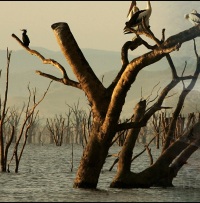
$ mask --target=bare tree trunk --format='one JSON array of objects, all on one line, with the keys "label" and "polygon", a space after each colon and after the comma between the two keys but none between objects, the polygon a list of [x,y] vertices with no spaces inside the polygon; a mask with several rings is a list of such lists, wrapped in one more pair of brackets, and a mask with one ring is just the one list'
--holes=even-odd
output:
[{"label": "bare tree trunk", "polygon": [[[7,65],[6,82],[5,95],[3,104],[3,108],[2,109],[1,96],[0,99],[0,164],[1,170],[2,172],[6,172],[6,167],[7,159],[6,161],[7,156],[4,151],[5,145],[4,147],[5,142],[4,137],[3,127],[5,120],[5,118],[7,114],[7,108],[6,110],[8,94],[9,80],[9,70],[10,66],[11,54],[13,52],[9,52],[7,48]],[[8,150],[7,148],[6,150]]]},{"label": "bare tree trunk", "polygon": [[[130,171],[132,159],[132,155],[134,147],[140,131],[140,128],[132,128],[134,129],[130,129],[126,137],[125,142],[120,153],[119,158],[118,166],[117,177],[116,179],[120,178],[121,174],[122,176],[126,173]],[[136,106],[134,110],[135,111],[133,119],[133,122],[139,122],[143,115],[144,115],[146,106],[146,101],[144,100],[145,101],[140,101]]]},{"label": "bare tree trunk", "polygon": [[[140,128],[130,129],[126,137],[125,142],[119,155],[119,157],[118,168],[117,173],[111,185],[112,188],[113,186],[114,188],[115,184],[125,187],[128,185],[129,185],[129,180],[126,179],[128,178],[127,174],[130,174],[131,169],[132,155],[134,147],[140,131]],[[133,122],[139,122],[140,120],[143,116],[145,112],[146,105],[146,101],[144,100],[145,101],[141,101],[136,105],[135,110],[134,116],[133,118]]]},{"label": "bare tree trunk", "polygon": [[[106,142],[98,138],[105,136],[105,134],[100,133],[97,135],[94,133],[98,131],[100,125],[96,124],[95,127],[93,127],[92,131],[91,136],[86,147],[84,149],[83,157],[82,157],[77,173],[76,178],[74,182],[74,187],[89,188],[96,188],[101,170],[108,154],[108,149],[109,151],[110,145]],[[110,132],[111,133],[115,134],[114,133],[114,129]]]}]

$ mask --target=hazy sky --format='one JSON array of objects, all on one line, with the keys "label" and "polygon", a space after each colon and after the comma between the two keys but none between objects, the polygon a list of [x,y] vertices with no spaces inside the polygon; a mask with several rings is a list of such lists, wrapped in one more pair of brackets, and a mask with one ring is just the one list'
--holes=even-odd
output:
[{"label": "hazy sky", "polygon": [[[22,48],[11,36],[12,32],[21,38],[21,33],[20,29],[27,29],[30,40],[30,47],[40,46],[52,50],[58,51],[59,47],[54,36],[51,26],[53,23],[62,22],[67,22],[80,48],[87,48],[118,51],[120,50],[125,41],[131,39],[131,35],[123,35],[123,29],[124,25],[127,20],[126,16],[130,5],[131,1],[0,1],[0,49],[4,51],[7,47],[11,50],[17,50]],[[189,13],[197,5],[199,5],[199,2],[191,1],[181,1],[177,2],[173,1],[167,1],[163,2],[159,1],[153,1],[151,2],[153,10],[150,22],[152,30],[159,34],[161,37],[161,31],[163,27],[167,27],[168,35],[174,31],[173,34],[181,30],[184,26],[184,30],[192,26],[184,20],[183,16],[187,9]],[[140,9],[146,8],[146,1],[136,1]],[[177,18],[181,25],[181,29],[180,30],[176,23]],[[180,6],[185,7],[180,10]]]}]

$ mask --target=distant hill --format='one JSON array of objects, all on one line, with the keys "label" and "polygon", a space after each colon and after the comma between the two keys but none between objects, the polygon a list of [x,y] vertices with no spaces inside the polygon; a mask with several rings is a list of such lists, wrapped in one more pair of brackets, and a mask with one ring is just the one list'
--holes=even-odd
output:
[{"label": "distant hill", "polygon": [[[23,50],[13,51],[11,58],[10,71],[9,97],[8,102],[10,106],[14,105],[18,106],[22,106],[23,102],[26,101],[28,94],[27,86],[30,81],[30,88],[37,88],[37,99],[41,96],[46,89],[50,81],[50,80],[35,74],[35,70],[39,70],[48,73],[61,77],[60,73],[57,69],[50,65],[45,65],[36,57],[29,54]],[[171,79],[171,73],[169,69],[169,66],[165,58],[157,63],[145,68],[139,74],[127,95],[126,102],[123,109],[122,116],[126,116],[128,117],[132,114],[132,110],[141,97],[145,98],[149,96],[154,86],[158,84],[152,94],[151,99],[155,98],[159,89],[164,87]],[[73,88],[59,83],[53,82],[53,83],[46,97],[39,107],[41,117],[51,117],[58,114],[67,112],[68,108],[66,104],[72,105],[79,100],[80,108],[88,109],[88,104],[87,99],[84,93],[78,89]],[[92,68],[101,80],[103,75],[103,83],[106,87],[110,84],[117,74],[121,67],[121,56],[120,52],[105,51],[101,50],[83,49],[84,55]],[[70,68],[61,52],[56,52],[38,47],[33,48],[40,52],[45,57],[54,59],[63,65],[71,78],[75,79],[75,78]],[[192,73],[195,67],[196,61],[194,57],[179,57],[172,57],[180,75],[184,68],[186,60],[187,62],[187,68],[184,74]],[[196,91],[191,92],[185,104],[184,111],[187,112],[194,111],[195,108],[200,109],[198,102],[200,95],[197,87]],[[0,79],[1,93],[3,95],[5,84],[6,52],[5,50],[0,51],[1,68],[3,71],[2,78]],[[166,101],[165,105],[175,106],[177,97],[178,96],[174,96]],[[182,85],[179,85],[174,91],[180,91]],[[130,60],[134,58],[134,54],[130,53],[129,58]]]}]

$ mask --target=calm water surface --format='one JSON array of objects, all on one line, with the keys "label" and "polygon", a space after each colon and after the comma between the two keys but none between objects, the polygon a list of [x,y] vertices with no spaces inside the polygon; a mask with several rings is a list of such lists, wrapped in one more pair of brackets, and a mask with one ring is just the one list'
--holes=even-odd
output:
[{"label": "calm water surface", "polygon": [[[101,173],[97,190],[73,189],[73,183],[82,153],[82,146],[74,145],[74,154],[73,161],[74,165],[73,170],[71,173],[72,150],[72,146],[68,145],[57,147],[53,145],[36,145],[32,144],[26,146],[20,165],[18,174],[13,173],[14,169],[11,165],[11,173],[0,173],[0,202],[51,202],[103,202],[159,202],[164,201],[169,202],[195,202],[200,202],[200,159],[199,150],[195,152],[189,160],[187,164],[183,167],[174,181],[175,187],[166,189],[159,188],[141,189],[115,189],[109,188],[109,185],[116,172],[116,167],[109,173],[109,169],[115,159],[114,157],[108,158]],[[146,153],[141,156],[134,162],[132,167],[135,173],[145,168],[149,163],[149,159]],[[117,145],[110,150],[110,153],[117,153],[120,149]],[[138,146],[135,153],[142,151],[142,147]]]}]

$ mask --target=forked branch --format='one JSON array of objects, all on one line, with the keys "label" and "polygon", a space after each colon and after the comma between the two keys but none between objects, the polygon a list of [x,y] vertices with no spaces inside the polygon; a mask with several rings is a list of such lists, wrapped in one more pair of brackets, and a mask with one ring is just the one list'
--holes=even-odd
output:
[{"label": "forked branch", "polygon": [[58,82],[60,82],[66,85],[75,87],[81,89],[81,87],[79,83],[70,79],[69,78],[64,67],[56,61],[52,59],[47,59],[37,51],[35,50],[33,50],[28,47],[24,46],[23,42],[14,34],[12,34],[12,37],[16,39],[16,41],[32,55],[34,55],[38,57],[38,58],[42,60],[43,64],[50,64],[57,68],[62,74],[63,77],[62,78],[58,78],[49,74],[45,73],[42,72],[37,70],[36,73],[44,77],[54,80]]}]

